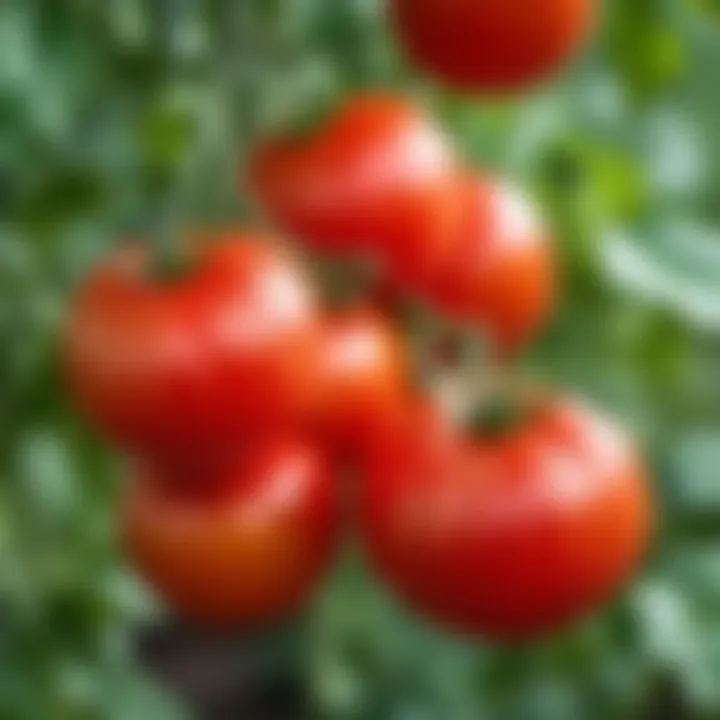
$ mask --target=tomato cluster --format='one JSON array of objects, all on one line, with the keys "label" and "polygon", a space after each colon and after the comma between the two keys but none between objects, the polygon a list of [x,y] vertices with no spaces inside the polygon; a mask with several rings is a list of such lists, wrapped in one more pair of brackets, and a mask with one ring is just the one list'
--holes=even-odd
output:
[{"label": "tomato cluster", "polygon": [[[559,397],[532,409],[517,426],[498,436],[452,425],[436,401],[414,390],[410,382],[410,356],[395,325],[368,305],[324,312],[298,262],[264,236],[240,231],[205,238],[184,276],[155,278],[146,250],[136,246],[122,250],[92,273],[81,288],[68,327],[65,346],[68,375],[76,399],[102,432],[139,458],[123,502],[122,528],[127,550],[138,569],[176,611],[209,624],[255,626],[299,609],[329,566],[342,529],[340,469],[352,462],[360,478],[354,511],[371,560],[379,575],[412,607],[451,628],[488,637],[511,639],[549,631],[599,603],[625,579],[640,558],[649,532],[651,507],[641,463],[629,441],[593,413]],[[477,272],[487,288],[475,295],[468,264],[447,271],[469,279],[466,285],[449,284],[438,298],[469,298],[467,306],[485,319],[494,278],[523,266],[524,253],[539,241],[522,222],[513,224],[518,240],[508,244],[514,254],[494,253],[496,239],[476,252],[484,237],[500,237],[506,211],[492,208],[504,203],[473,181],[467,254],[490,266]],[[514,303],[496,306],[495,320],[513,339],[525,306],[520,292]]]},{"label": "tomato cluster", "polygon": [[393,327],[370,308],[358,307],[325,313],[300,263],[265,236],[240,230],[195,239],[189,267],[177,277],[157,277],[148,250],[138,245],[125,247],[93,271],[80,288],[65,336],[65,366],[75,401],[110,440],[139,458],[122,517],[128,550],[135,563],[173,607],[195,618],[212,622],[257,623],[297,608],[328,564],[339,533],[341,509],[333,470],[368,449],[402,407],[408,364],[404,346]]},{"label": "tomato cluster", "polygon": [[[126,551],[138,570],[177,613],[211,625],[257,627],[300,609],[330,566],[350,510],[377,576],[413,609],[449,629],[498,640],[519,640],[550,632],[591,610],[614,593],[635,569],[646,548],[652,525],[652,505],[642,459],[625,435],[597,413],[560,394],[504,397],[518,416],[498,428],[484,419],[451,420],[443,403],[415,382],[412,356],[396,321],[368,298],[342,309],[327,307],[296,254],[274,237],[245,228],[192,237],[172,273],[159,272],[156,255],[140,242],[122,248],[89,274],[79,291],[66,329],[64,355],[69,385],[76,402],[101,433],[135,458],[122,504],[121,523]],[[555,263],[549,234],[526,196],[502,179],[468,170],[432,117],[403,97],[370,91],[347,102],[314,134],[268,138],[259,143],[249,162],[250,190],[283,234],[297,238],[308,252],[369,264],[386,296],[419,298],[438,318],[487,338],[494,362],[506,362],[540,331],[555,304]],[[491,19],[469,53],[463,45],[478,23],[466,2],[467,26],[460,32],[430,3],[395,2],[396,16],[410,48],[453,79],[501,86],[523,82],[556,64],[585,23],[590,3],[542,0],[552,33],[543,47],[525,42],[526,23],[488,2],[471,6]],[[451,43],[453,54],[437,53]]]},{"label": "tomato cluster", "polygon": [[272,138],[264,142],[251,159],[250,188],[270,216],[287,232],[304,241],[312,250],[369,261],[393,291],[421,297],[433,309],[457,323],[481,328],[499,352],[518,350],[541,328],[553,305],[554,267],[548,236],[529,200],[517,189],[500,179],[466,171],[436,124],[418,108],[395,96],[367,93],[342,106],[314,136]]}]

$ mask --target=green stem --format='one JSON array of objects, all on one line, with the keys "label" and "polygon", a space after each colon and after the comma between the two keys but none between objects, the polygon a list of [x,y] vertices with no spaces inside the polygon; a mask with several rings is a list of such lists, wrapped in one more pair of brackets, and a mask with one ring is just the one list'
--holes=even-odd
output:
[{"label": "green stem", "polygon": [[430,385],[449,415],[459,427],[466,428],[470,434],[478,437],[508,434],[528,419],[542,403],[540,393],[526,383],[505,364],[499,361],[480,333],[472,329],[457,328],[447,331],[449,337],[459,342],[460,350],[456,359],[450,366],[442,364],[430,369]]}]

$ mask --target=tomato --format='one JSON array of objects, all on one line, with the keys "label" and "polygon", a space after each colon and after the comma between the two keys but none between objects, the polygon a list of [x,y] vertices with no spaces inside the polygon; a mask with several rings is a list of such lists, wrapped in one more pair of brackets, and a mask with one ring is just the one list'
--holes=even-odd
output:
[{"label": "tomato", "polygon": [[567,62],[586,38],[594,23],[599,0],[535,0],[531,3],[520,0],[391,0],[390,13],[400,41],[410,58],[420,67],[450,86],[462,89],[498,93],[524,89],[545,79]]},{"label": "tomato", "polygon": [[143,470],[126,491],[121,521],[124,546],[133,564],[171,608],[186,618],[217,626],[253,627],[276,621],[298,609],[310,595],[332,559],[339,532],[339,506],[332,477],[325,459],[314,447],[297,441],[276,441],[260,443],[252,452],[226,467],[218,492],[186,495],[167,490],[171,483]]},{"label": "tomato", "polygon": [[458,324],[481,327],[486,331],[491,345],[502,354],[515,351],[535,335],[549,316],[554,303],[555,277],[552,247],[547,234],[529,202],[514,188],[490,178],[465,176],[460,182],[459,192],[463,195],[464,212],[460,235],[453,254],[437,268],[425,291],[426,297],[439,313],[454,319]]},{"label": "tomato", "polygon": [[453,631],[499,640],[518,641],[549,633],[578,618],[611,597],[636,568],[648,544],[652,522],[652,504],[644,468],[631,442],[606,419],[574,400],[549,398],[506,434],[449,432],[445,423],[422,418],[374,456],[360,490],[360,518],[366,551],[378,573],[409,607]]},{"label": "tomato", "polygon": [[320,316],[315,296],[295,262],[258,236],[241,231],[209,238],[200,245],[194,264],[182,277],[161,280],[153,277],[147,252],[139,247],[125,249],[91,274],[82,286],[70,316],[64,350],[71,389],[80,406],[111,439],[125,447],[155,456],[184,460],[196,454],[216,455],[234,447],[242,438],[290,424],[311,405],[312,382]]},{"label": "tomato", "polygon": [[318,425],[325,442],[340,454],[352,457],[367,450],[393,421],[394,416],[404,407],[409,377],[409,359],[402,340],[395,328],[376,311],[360,308],[336,313],[328,318],[323,339],[320,344],[320,357],[318,361],[320,397],[318,409]]},{"label": "tomato", "polygon": [[368,256],[385,266],[393,266],[395,276],[422,276],[443,254],[459,212],[453,183],[454,155],[441,133],[421,111],[404,99],[387,94],[374,93],[357,96],[343,106],[315,134],[272,139],[259,147],[251,161],[250,182],[254,192],[269,213],[283,228],[301,238],[320,251]]}]

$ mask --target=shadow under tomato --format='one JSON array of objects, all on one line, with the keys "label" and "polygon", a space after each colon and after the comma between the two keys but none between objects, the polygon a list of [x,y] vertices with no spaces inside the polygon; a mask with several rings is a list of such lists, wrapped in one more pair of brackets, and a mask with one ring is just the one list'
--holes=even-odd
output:
[{"label": "shadow under tomato", "polygon": [[209,633],[174,621],[141,629],[136,633],[134,646],[137,659],[150,675],[185,705],[198,720],[299,720],[311,717],[309,697],[306,691],[301,662],[295,662],[296,643],[285,635],[282,640],[288,647],[278,648],[276,637],[269,642],[282,654],[282,661],[272,659],[262,638],[228,633]]}]

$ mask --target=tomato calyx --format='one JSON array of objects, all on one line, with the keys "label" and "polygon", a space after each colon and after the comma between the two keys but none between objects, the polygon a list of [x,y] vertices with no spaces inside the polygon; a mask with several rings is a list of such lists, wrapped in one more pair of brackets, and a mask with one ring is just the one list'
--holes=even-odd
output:
[{"label": "tomato calyx", "polygon": [[318,283],[322,285],[325,308],[330,311],[345,311],[359,304],[367,294],[367,289],[372,286],[376,273],[376,268],[370,263],[347,262],[342,259],[335,258],[331,259],[316,259]]},{"label": "tomato calyx", "polygon": [[513,387],[508,386],[491,388],[484,398],[471,410],[465,423],[470,439],[499,438],[513,435],[518,429],[527,425],[541,412],[542,404],[540,394],[516,383]]},{"label": "tomato calyx", "polygon": [[467,425],[471,437],[496,437],[510,434],[525,418],[524,409],[506,398],[494,397],[487,403],[476,409],[469,418]]},{"label": "tomato calyx", "polygon": [[290,150],[299,149],[323,136],[342,106],[342,100],[332,95],[323,94],[314,97],[312,102],[297,104],[291,109],[268,119],[260,139],[259,147],[272,151],[279,142],[282,147]]},{"label": "tomato calyx", "polygon": [[185,279],[193,273],[197,266],[195,248],[174,229],[165,228],[161,230],[151,238],[149,245],[149,256],[144,271],[145,278],[162,285],[172,285]]},{"label": "tomato calyx", "polygon": [[470,441],[512,436],[533,421],[542,410],[546,401],[545,393],[534,383],[518,376],[516,372],[497,357],[491,344],[482,336],[460,328],[445,329],[440,333],[430,333],[425,354],[430,361],[418,369],[419,385],[438,397],[442,406],[457,428],[462,428]]},{"label": "tomato calyx", "polygon": [[170,285],[183,280],[192,272],[193,266],[191,262],[186,258],[174,253],[163,253],[159,254],[154,254],[147,273],[149,278],[163,285]]}]

